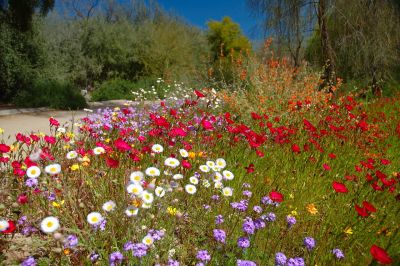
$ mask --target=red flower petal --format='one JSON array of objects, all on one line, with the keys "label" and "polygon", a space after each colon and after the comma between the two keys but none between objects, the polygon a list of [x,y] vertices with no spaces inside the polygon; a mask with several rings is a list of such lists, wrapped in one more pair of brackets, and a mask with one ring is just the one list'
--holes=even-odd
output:
[{"label": "red flower petal", "polygon": [[283,194],[280,193],[275,191],[271,191],[273,192],[270,192],[269,196],[272,201],[277,202],[281,202],[285,199],[284,198]]},{"label": "red flower petal", "polygon": [[383,249],[378,246],[374,245],[370,248],[370,252],[373,257],[379,262],[383,264],[389,264],[393,261],[384,249]]},{"label": "red flower petal", "polygon": [[346,188],[345,184],[339,182],[335,182],[335,180],[332,184],[333,189],[337,192],[340,193],[347,193],[348,191],[347,186]]},{"label": "red flower petal", "polygon": [[356,205],[355,204],[355,208],[357,212],[360,215],[358,216],[367,217],[369,216],[369,213],[368,213],[366,208],[365,207],[361,208],[360,206]]},{"label": "red flower petal", "polygon": [[364,208],[370,212],[375,212],[377,211],[375,207],[370,203],[366,201],[363,201],[363,204]]}]

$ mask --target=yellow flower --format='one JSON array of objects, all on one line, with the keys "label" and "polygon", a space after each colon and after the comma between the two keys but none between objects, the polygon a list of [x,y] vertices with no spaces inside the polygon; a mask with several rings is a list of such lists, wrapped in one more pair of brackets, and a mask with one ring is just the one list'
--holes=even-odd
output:
[{"label": "yellow flower", "polygon": [[77,170],[81,167],[77,164],[74,164],[69,168],[73,171]]},{"label": "yellow flower", "polygon": [[18,150],[19,146],[18,144],[14,145],[10,145],[10,151],[15,152]]},{"label": "yellow flower", "polygon": [[194,152],[189,152],[188,156],[191,160],[192,159],[196,157],[196,153]]},{"label": "yellow flower", "polygon": [[177,209],[170,206],[167,208],[167,212],[171,215],[174,216],[178,213]]},{"label": "yellow flower", "polygon": [[109,143],[111,140],[112,139],[108,138],[104,141],[107,143]]},{"label": "yellow flower", "polygon": [[63,148],[65,150],[69,150],[70,146],[71,145],[64,145]]},{"label": "yellow flower", "polygon": [[42,132],[40,132],[39,131],[38,136],[43,137],[46,135]]},{"label": "yellow flower", "polygon": [[295,194],[291,193],[289,194],[289,198],[294,199],[294,195]]},{"label": "yellow flower", "polygon": [[68,132],[67,135],[68,138],[74,138],[74,133],[70,132]]},{"label": "yellow flower", "polygon": [[205,154],[203,152],[199,152],[198,155],[200,157],[201,157]]},{"label": "yellow flower", "polygon": [[3,134],[4,133],[4,129],[0,128],[0,134]]},{"label": "yellow flower", "polygon": [[291,213],[292,216],[297,216],[298,214],[296,210],[292,210]]},{"label": "yellow flower", "polygon": [[57,208],[60,208],[65,202],[65,200],[63,200],[58,203],[54,201],[52,203],[53,206]]},{"label": "yellow flower", "polygon": [[310,203],[312,204],[308,204],[306,207],[307,210],[310,214],[315,215],[319,212],[318,211],[315,205],[316,204]]},{"label": "yellow flower", "polygon": [[346,228],[344,231],[345,234],[348,235],[352,235],[353,233],[353,231],[351,227],[349,226],[347,227]]}]

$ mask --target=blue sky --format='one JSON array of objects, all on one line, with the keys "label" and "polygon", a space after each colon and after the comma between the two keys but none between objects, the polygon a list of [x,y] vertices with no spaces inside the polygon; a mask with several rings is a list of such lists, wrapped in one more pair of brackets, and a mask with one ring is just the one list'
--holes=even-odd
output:
[{"label": "blue sky", "polygon": [[199,27],[205,29],[207,21],[212,20],[220,20],[225,16],[230,16],[235,22],[239,23],[243,31],[248,37],[253,38],[255,37],[254,30],[256,23],[254,19],[251,15],[251,13],[246,4],[246,0],[158,0],[159,3],[165,10],[170,11],[181,17],[186,21]]}]

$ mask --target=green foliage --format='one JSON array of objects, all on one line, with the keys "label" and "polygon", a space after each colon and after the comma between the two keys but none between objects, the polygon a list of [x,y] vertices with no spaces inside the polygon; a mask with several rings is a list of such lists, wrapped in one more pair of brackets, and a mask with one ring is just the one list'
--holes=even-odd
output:
[{"label": "green foliage", "polygon": [[38,79],[33,82],[33,86],[28,89],[23,90],[17,93],[13,99],[13,103],[18,106],[31,107],[48,107],[58,109],[63,109],[65,110],[70,109],[74,110],[83,108],[87,106],[86,102],[84,98],[81,94],[78,88],[68,82],[51,79]]},{"label": "green foliage", "polygon": [[118,78],[114,79],[113,79],[103,82],[98,89],[95,90],[92,94],[92,100],[95,101],[113,100],[120,99],[132,99],[132,93],[131,93],[135,86],[133,82],[126,80]]}]

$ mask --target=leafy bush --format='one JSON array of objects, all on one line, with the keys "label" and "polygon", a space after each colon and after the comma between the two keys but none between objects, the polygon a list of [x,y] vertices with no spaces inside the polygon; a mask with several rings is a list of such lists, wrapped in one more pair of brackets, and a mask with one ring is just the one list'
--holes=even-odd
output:
[{"label": "leafy bush", "polygon": [[120,99],[132,99],[132,94],[131,92],[134,87],[134,83],[123,79],[118,78],[110,80],[109,80],[102,83],[99,88],[94,91],[92,95],[92,100],[95,101],[113,100]]},{"label": "leafy bush", "polygon": [[33,85],[30,89],[19,91],[12,101],[18,106],[25,107],[48,107],[58,109],[72,109],[76,110],[87,106],[86,102],[84,98],[81,94],[78,88],[68,82],[61,81],[49,79],[38,79],[33,82]]}]

